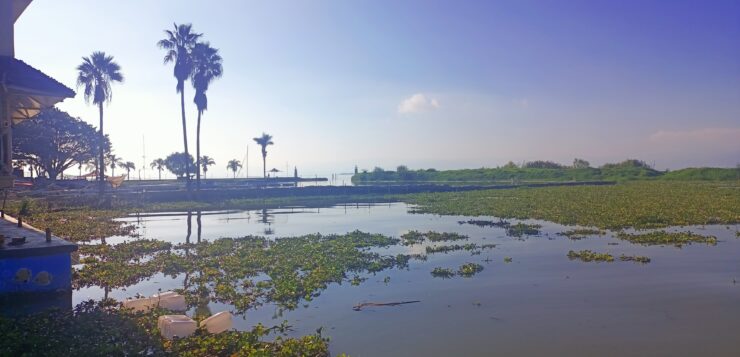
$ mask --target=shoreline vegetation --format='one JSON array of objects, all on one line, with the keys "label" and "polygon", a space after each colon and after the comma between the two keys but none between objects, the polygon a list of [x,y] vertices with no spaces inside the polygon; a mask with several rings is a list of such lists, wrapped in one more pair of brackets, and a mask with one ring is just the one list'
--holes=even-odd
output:
[{"label": "shoreline vegetation", "polygon": [[402,164],[394,172],[377,167],[370,171],[356,172],[351,179],[354,184],[391,183],[507,183],[532,182],[605,181],[655,180],[680,181],[721,181],[740,180],[740,168],[715,168],[711,167],[691,168],[686,168],[673,171],[661,171],[655,169],[643,161],[630,159],[617,163],[605,164],[598,168],[590,167],[588,162],[576,158],[573,165],[568,166],[548,161],[538,161],[528,162],[518,165],[511,162],[501,167],[472,169],[448,170],[425,169],[411,170]]}]

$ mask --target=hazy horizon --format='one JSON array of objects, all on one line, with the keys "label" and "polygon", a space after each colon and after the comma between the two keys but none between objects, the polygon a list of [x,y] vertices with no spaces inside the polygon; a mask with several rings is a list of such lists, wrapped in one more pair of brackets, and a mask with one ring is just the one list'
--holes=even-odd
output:
[{"label": "hazy horizon", "polygon": [[[120,64],[126,81],[113,87],[113,101],[106,107],[105,126],[117,155],[141,168],[145,144],[147,177],[157,177],[147,163],[182,149],[180,107],[171,65],[162,64],[164,53],[155,44],[174,23],[191,23],[224,57],[224,76],[210,85],[208,110],[203,116],[202,153],[215,158],[217,164],[209,170],[209,176],[230,176],[225,167],[228,159],[242,160],[249,143],[249,174],[261,173],[261,158],[252,138],[266,132],[274,136],[275,145],[268,148],[268,168],[297,169],[303,175],[351,172],[356,164],[361,169],[407,167],[444,169],[494,167],[512,161],[550,160],[569,165],[576,156],[597,165],[632,158],[644,160],[659,169],[704,166],[735,167],[740,161],[740,22],[740,1],[615,1],[505,1],[474,3],[431,1],[327,1],[286,3],[239,1],[208,2],[188,1],[135,1],[119,2],[34,0],[15,25],[16,57],[75,89],[76,66],[94,51],[106,51]],[[77,96],[57,106],[97,127],[97,109],[86,104],[79,89]],[[187,83],[186,96],[190,149],[194,154],[196,114],[192,87]]]}]

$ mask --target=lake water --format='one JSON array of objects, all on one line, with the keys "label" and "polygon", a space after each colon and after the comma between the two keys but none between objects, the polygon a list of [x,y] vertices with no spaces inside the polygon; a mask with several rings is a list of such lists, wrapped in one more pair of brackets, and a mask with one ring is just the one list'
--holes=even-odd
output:
[{"label": "lake water", "polygon": [[[548,222],[524,221],[543,225],[541,235],[519,239],[506,236],[504,229],[457,223],[470,217],[411,214],[406,203],[380,205],[350,205],[316,209],[294,208],[232,212],[204,212],[201,218],[201,240],[254,235],[285,237],[316,233],[345,233],[356,230],[398,237],[407,230],[457,232],[471,236],[465,243],[495,243],[497,247],[477,255],[464,251],[429,255],[427,261],[411,260],[409,269],[381,271],[357,286],[332,284],[318,298],[280,316],[275,305],[262,306],[235,320],[235,328],[247,329],[259,322],[267,326],[278,325],[285,319],[293,327],[292,336],[310,334],[323,326],[323,334],[329,338],[332,354],[345,352],[353,356],[379,356],[614,355],[673,356],[682,355],[737,356],[740,350],[740,240],[735,237],[736,226],[683,227],[696,233],[718,236],[716,247],[698,244],[677,248],[670,246],[640,246],[608,236],[573,240],[555,234],[569,228]],[[141,237],[180,243],[187,240],[187,214],[177,216],[125,218],[138,224]],[[111,291],[108,296],[121,300],[139,293],[149,295],[164,290],[182,287],[182,279],[158,275],[137,285]],[[567,251],[586,249],[618,255],[645,255],[653,260],[648,264],[616,261],[612,263],[589,263],[568,260]],[[466,262],[481,263],[485,269],[471,278],[440,279],[431,277],[433,267],[456,268]],[[393,302],[420,299],[419,303],[354,311],[352,307],[362,302]],[[424,245],[396,246],[379,250],[383,254],[424,253]],[[101,288],[85,288],[73,293],[73,303],[104,295]],[[191,218],[191,243],[198,240],[197,220],[194,213]],[[228,305],[213,303],[208,307],[213,313],[228,309]],[[106,240],[112,244],[133,238],[112,237]],[[505,263],[504,257],[511,257],[513,262]]]}]

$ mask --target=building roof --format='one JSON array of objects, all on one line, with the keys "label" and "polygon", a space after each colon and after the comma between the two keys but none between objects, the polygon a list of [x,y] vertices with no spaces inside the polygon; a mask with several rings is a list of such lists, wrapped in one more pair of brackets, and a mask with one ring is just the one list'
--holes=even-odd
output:
[{"label": "building roof", "polygon": [[0,90],[7,92],[13,106],[13,120],[17,121],[30,118],[37,114],[40,109],[52,106],[66,98],[75,97],[75,92],[71,89],[22,61],[8,56],[0,56]]},{"label": "building roof", "polygon": [[75,97],[75,92],[71,89],[40,71],[34,68],[22,61],[8,56],[0,56],[0,85],[4,85],[9,89],[13,89],[24,92],[66,98]]},{"label": "building roof", "polygon": [[14,23],[16,20],[17,22],[17,20],[31,2],[33,0],[12,0],[13,2],[12,6]]}]

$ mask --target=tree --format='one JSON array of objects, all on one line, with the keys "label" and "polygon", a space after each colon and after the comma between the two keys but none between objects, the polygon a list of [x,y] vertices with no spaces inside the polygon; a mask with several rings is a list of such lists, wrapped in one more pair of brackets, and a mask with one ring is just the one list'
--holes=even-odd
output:
[{"label": "tree", "polygon": [[563,166],[557,163],[551,161],[535,160],[537,161],[526,162],[523,166],[523,168],[529,168],[550,169],[561,169],[564,167]]},{"label": "tree", "polygon": [[263,177],[266,178],[266,163],[267,149],[266,151],[267,146],[275,144],[272,140],[272,136],[263,132],[262,136],[253,139],[257,144],[261,146],[261,151],[263,159]]},{"label": "tree", "polygon": [[504,164],[503,168],[508,169],[515,169],[519,167],[512,161],[510,161],[505,165]]},{"label": "tree", "polygon": [[573,164],[573,168],[588,168],[590,167],[590,163],[587,161],[582,159],[576,158],[575,157]]},{"label": "tree", "polygon": [[[38,115],[31,119],[22,121],[14,127],[13,148],[14,157],[30,166],[31,170],[38,175],[45,172],[51,180],[56,180],[61,173],[77,164],[89,162],[95,158],[96,149],[99,145],[99,137],[94,127],[81,120],[55,108],[49,108],[41,111]],[[110,148],[110,143],[106,135],[102,144],[105,150]]]},{"label": "tree", "polygon": [[194,165],[194,161],[192,156],[188,154],[177,152],[169,155],[165,160],[165,166],[167,169],[178,177],[184,177],[189,174],[188,168]]},{"label": "tree", "polygon": [[[192,51],[198,40],[203,35],[192,32],[192,24],[177,25],[175,22],[174,27],[174,31],[169,30],[165,30],[166,38],[159,41],[158,46],[167,51],[163,61],[166,64],[174,61],[174,67],[173,74],[177,81],[176,92],[180,94],[184,150],[183,158],[190,156],[188,147],[186,117],[185,112],[184,89],[184,83],[193,74],[193,66]],[[190,161],[183,159],[184,167],[184,175],[186,178],[186,186],[189,192],[191,190],[190,181]]]},{"label": "tree", "polygon": [[214,159],[208,156],[205,155],[200,158],[200,165],[202,168],[204,175],[204,179],[206,175],[208,170],[208,166],[216,165]]},{"label": "tree", "polygon": [[119,167],[126,170],[127,174],[127,180],[130,180],[130,171],[135,170],[136,168],[134,163],[130,161],[126,161],[128,162],[123,162],[119,163]]},{"label": "tree", "polygon": [[110,154],[106,156],[107,164],[108,165],[109,165],[111,169],[111,177],[116,175],[114,173],[115,167],[119,166],[122,164],[122,160],[114,154]]},{"label": "tree", "polygon": [[[191,81],[195,91],[194,102],[198,110],[197,117],[196,142],[196,159],[197,157],[196,167],[201,168],[200,141],[201,118],[204,111],[207,110],[207,97],[206,93],[211,82],[222,75],[223,71],[222,64],[222,59],[218,52],[218,50],[212,47],[207,43],[197,43],[194,47],[192,53],[194,70]],[[196,170],[196,183],[197,189],[200,189],[200,170]],[[204,173],[207,172],[207,167],[204,167]]]},{"label": "tree", "polygon": [[157,170],[158,172],[158,179],[161,180],[161,175],[162,171],[166,168],[165,160],[161,159],[162,158],[157,158],[150,163],[150,167]]},{"label": "tree", "polygon": [[242,165],[239,160],[233,159],[227,163],[227,169],[232,171],[235,179],[235,176],[237,172],[242,166]]},{"label": "tree", "polygon": [[99,167],[98,176],[101,192],[104,188],[105,172],[104,158],[106,154],[104,143],[104,125],[103,104],[109,102],[112,98],[111,84],[115,82],[123,82],[124,78],[121,72],[121,68],[114,60],[113,56],[106,55],[104,52],[96,51],[89,57],[83,57],[83,62],[77,68],[78,72],[77,87],[84,87],[84,97],[87,102],[98,106],[99,114],[99,137],[98,158],[100,163]]}]

